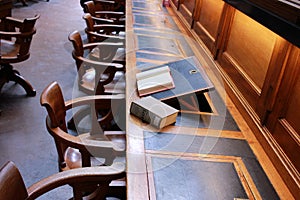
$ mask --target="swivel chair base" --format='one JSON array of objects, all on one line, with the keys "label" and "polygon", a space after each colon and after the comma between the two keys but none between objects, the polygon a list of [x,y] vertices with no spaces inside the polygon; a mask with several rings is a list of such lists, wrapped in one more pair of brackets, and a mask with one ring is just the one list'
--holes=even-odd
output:
[{"label": "swivel chair base", "polygon": [[27,96],[34,97],[32,96],[36,96],[36,92],[35,90],[29,82],[22,77],[18,71],[13,69],[12,65],[8,64],[3,64],[5,65],[1,65],[0,70],[0,91],[1,89],[5,83],[6,82],[13,81],[16,83],[20,84],[25,90],[27,94]]}]

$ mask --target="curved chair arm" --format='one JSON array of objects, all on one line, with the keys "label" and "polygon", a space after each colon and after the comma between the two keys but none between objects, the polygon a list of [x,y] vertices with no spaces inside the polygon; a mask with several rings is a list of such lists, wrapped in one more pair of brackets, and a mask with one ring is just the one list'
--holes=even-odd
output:
[{"label": "curved chair arm", "polygon": [[11,37],[19,37],[23,34],[20,32],[10,32],[0,31],[0,38],[3,38],[8,36]]},{"label": "curved chair arm", "polygon": [[[82,106],[90,105],[94,105],[99,109],[107,109],[107,107],[111,107],[111,105],[114,105],[118,107],[125,100],[125,94],[117,94],[113,95],[99,95],[87,96],[75,98],[71,100],[65,102],[65,108],[66,110],[70,110],[70,109]],[[113,110],[110,110],[109,112],[97,119],[98,123],[103,124],[107,124],[111,119]],[[93,133],[93,130],[91,130],[91,133]]]},{"label": "curved chair arm", "polygon": [[125,31],[125,27],[124,25],[114,24],[97,24],[93,26],[94,30],[97,31],[101,31],[101,29],[104,33],[108,34],[112,34],[114,32],[118,33],[117,34],[122,31],[124,32]]},{"label": "curved chair arm", "polygon": [[92,17],[94,16],[90,17],[98,24],[117,24],[117,22],[115,20],[111,19],[102,18],[98,17]]},{"label": "curved chair arm", "polygon": [[96,199],[105,199],[106,196],[112,196],[117,195],[119,194],[109,192],[109,185],[112,181],[126,177],[125,167],[124,163],[116,162],[112,166],[90,167],[74,169],[54,174],[43,179],[26,188],[23,178],[19,170],[16,165],[12,161],[8,161],[0,170],[0,193],[1,199],[35,199],[52,190],[61,186],[69,184],[73,187],[74,200],[82,199],[84,192],[88,188],[94,190],[96,185],[99,186],[94,194]]},{"label": "curved chair arm", "polygon": [[16,18],[11,17],[7,17],[3,20],[11,26],[20,28],[23,24],[23,20],[18,19]]},{"label": "curved chair arm", "polygon": [[23,28],[24,22],[27,20],[36,20],[41,16],[38,14],[36,15],[35,16],[31,18],[27,18],[22,20],[12,17],[9,17],[9,16],[4,19],[3,22],[7,25],[9,26],[9,31],[12,31],[12,29],[19,28]]},{"label": "curved chair arm", "polygon": [[111,46],[120,47],[120,48],[124,46],[124,43],[122,42],[96,42],[92,43],[88,43],[83,45],[83,49],[85,50],[86,49],[92,49],[98,46]]},{"label": "curved chair arm", "polygon": [[[96,90],[95,88],[96,93],[100,94],[103,93],[105,85],[107,85],[112,82],[114,78],[117,71],[123,72],[125,71],[125,67],[123,64],[119,63],[115,63],[101,62],[82,57],[83,56],[76,56],[73,52],[73,56],[76,60],[76,62],[81,62],[80,67],[78,70],[81,77],[83,73],[83,70],[84,72],[86,67],[94,69],[96,73],[95,76],[97,79],[101,77],[101,81],[100,79],[98,83]],[[106,76],[101,76],[105,74]]]},{"label": "curved chair arm", "polygon": [[76,60],[77,59],[90,66],[91,67],[92,67],[96,69],[103,66],[104,67],[109,67],[107,66],[113,67],[118,71],[123,71],[124,67],[122,64],[114,63],[109,63],[96,61],[85,58],[80,56],[76,56]]},{"label": "curved chair arm", "polygon": [[110,18],[114,18],[118,19],[125,16],[125,13],[124,12],[108,11],[95,11],[95,13],[96,17],[100,16],[102,17],[104,16]]},{"label": "curved chair arm", "polygon": [[77,149],[81,152],[85,152],[95,157],[106,158],[113,159],[118,156],[124,156],[125,148],[125,144],[123,139],[123,143],[124,143],[122,147],[117,146],[113,144],[114,140],[110,141],[110,140],[105,141],[97,140],[97,135],[90,135],[90,133],[79,135],[81,136],[74,136],[67,133],[58,127],[56,128],[50,128],[50,126],[48,122],[47,124],[47,128],[50,133],[58,140],[62,140],[67,141],[69,142],[64,144],[67,144],[69,148],[70,147]]},{"label": "curved chair arm", "polygon": [[27,37],[35,33],[36,33],[36,29],[35,28],[31,31],[27,32],[11,32],[13,31],[8,32],[4,31],[0,31],[0,38],[5,37],[19,37],[19,38],[23,37]]},{"label": "curved chair arm", "polygon": [[108,40],[112,40],[123,41],[123,44],[125,44],[125,37],[116,35],[112,35],[102,34],[92,31],[90,31],[86,30],[86,33],[91,35],[99,39],[99,41],[103,41],[107,39]]},{"label": "curved chair arm", "polygon": [[[49,191],[61,186],[68,184],[75,186],[78,185],[79,187],[83,185],[87,186],[91,186],[96,184],[100,184],[100,186],[108,187],[111,181],[122,178],[126,176],[126,174],[123,167],[118,168],[115,166],[103,166],[99,167],[91,167],[74,169],[58,173],[50,176],[34,184],[27,189],[28,193],[28,200],[35,199]],[[104,196],[106,195],[102,194]]]},{"label": "curved chair arm", "polygon": [[95,4],[96,3],[108,3],[115,4],[116,2],[115,1],[105,0],[93,0]]},{"label": "curved chair arm", "polygon": [[[89,154],[95,157],[100,157],[108,159],[107,164],[111,161],[118,156],[124,156],[125,149],[126,145],[123,139],[123,142],[114,140],[108,141],[110,140],[103,140],[102,134],[95,132],[92,136],[90,133],[82,134],[78,136],[74,136],[66,132],[59,127],[51,127],[51,123],[47,115],[46,126],[47,124],[47,129],[51,135],[55,138],[56,141],[63,141],[68,146],[77,149],[85,155]],[[110,105],[112,101],[120,101],[125,98],[125,94],[120,94],[116,95],[100,95],[76,98],[65,102],[65,106],[68,110],[79,106],[91,104],[91,105],[95,104],[103,106],[106,108],[109,103]],[[99,137],[100,139],[96,138]]]},{"label": "curved chair arm", "polygon": [[113,24],[98,24],[94,25],[94,28],[99,29],[109,28],[112,29],[119,29],[123,30],[124,29],[125,31],[125,25]]},{"label": "curved chair arm", "polygon": [[[118,94],[114,95],[100,95],[86,96],[75,98],[71,100],[66,101],[65,104],[66,109],[68,110],[72,108],[80,106],[89,104],[90,105],[96,103],[98,103],[97,101],[101,101],[106,100],[110,102],[116,100],[120,100],[125,99],[125,95],[123,94]],[[99,102],[100,103],[102,102]]]},{"label": "curved chair arm", "polygon": [[125,44],[123,41],[121,42],[95,42],[84,44],[82,45],[83,51],[90,50],[88,51],[92,51],[95,48],[101,46],[105,46],[115,48],[116,51],[119,48],[123,48]]}]

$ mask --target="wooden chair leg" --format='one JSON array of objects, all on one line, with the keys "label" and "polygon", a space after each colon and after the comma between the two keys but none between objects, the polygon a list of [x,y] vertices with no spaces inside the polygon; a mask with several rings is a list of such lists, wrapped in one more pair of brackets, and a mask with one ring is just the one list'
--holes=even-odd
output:
[{"label": "wooden chair leg", "polygon": [[10,65],[6,65],[2,67],[3,73],[5,74],[7,81],[13,81],[21,85],[25,90],[27,94],[27,96],[31,96],[32,97],[36,95],[36,92],[30,83],[22,77],[18,71],[14,70],[12,66]]}]

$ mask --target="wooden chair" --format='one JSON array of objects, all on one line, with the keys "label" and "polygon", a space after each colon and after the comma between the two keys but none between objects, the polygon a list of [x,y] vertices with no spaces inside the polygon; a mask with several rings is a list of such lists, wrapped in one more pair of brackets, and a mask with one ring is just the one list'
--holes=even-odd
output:
[{"label": "wooden chair", "polygon": [[36,33],[35,25],[36,21],[39,17],[39,15],[34,16],[36,17],[31,18],[27,18],[23,20],[19,20],[11,17],[6,17],[4,20],[5,27],[7,28],[7,31],[0,31],[0,79],[3,81],[0,81],[0,91],[4,83],[9,81],[13,81],[20,84],[25,90],[28,96],[35,96],[36,92],[30,83],[22,77],[18,71],[14,70],[11,64],[16,63],[22,62],[26,60],[30,57],[30,48],[33,35]]},{"label": "wooden chair", "polygon": [[118,49],[124,47],[124,44],[121,42],[103,42],[91,43],[83,44],[83,42],[80,33],[77,31],[73,31],[69,36],[69,40],[72,42],[74,49],[72,53],[74,59],[76,63],[78,74],[78,83],[79,89],[87,94],[91,95],[98,94],[108,94],[125,93],[125,84],[124,75],[125,67],[121,62],[119,58],[125,55],[118,55]]},{"label": "wooden chair", "polygon": [[94,18],[88,13],[83,16],[83,18],[86,22],[86,26],[85,31],[87,35],[88,41],[89,43],[96,42],[101,42],[105,41],[112,42],[122,42],[124,45],[124,49],[125,47],[125,37],[122,33],[121,35],[120,33],[125,30],[123,25],[106,24],[102,24],[96,23],[97,19],[98,18]]},{"label": "wooden chair", "polygon": [[124,12],[125,14],[125,0],[93,0],[94,4],[95,4],[96,10],[102,10],[111,11]]},{"label": "wooden chair", "polygon": [[[94,1],[89,1],[84,3],[84,12],[87,13],[91,14],[92,17],[98,21],[95,22],[102,24],[106,23],[111,24],[125,25],[125,13],[123,12],[117,12],[112,9],[97,9],[95,4]],[[101,1],[104,2],[109,2],[107,1]],[[125,31],[125,26],[124,29]]]},{"label": "wooden chair", "polygon": [[110,192],[109,184],[114,180],[121,178],[125,176],[124,168],[120,167],[119,168],[115,167],[108,166],[104,167],[94,167],[75,169],[63,172],[58,173],[45,178],[35,183],[31,187],[26,188],[24,181],[18,169],[12,161],[8,161],[0,170],[0,199],[10,200],[14,199],[15,200],[33,200],[54,189],[67,184],[71,185],[73,189],[73,199],[78,200],[83,199],[86,188],[95,187],[93,186],[98,185],[97,190],[93,193],[94,197],[90,195],[91,199],[106,199],[106,197],[119,197],[119,195],[114,195],[112,190]]},{"label": "wooden chair", "polygon": [[[59,170],[63,171],[75,168],[84,167],[90,167],[93,161],[97,161],[97,158],[103,158],[106,160],[98,164],[110,165],[114,163],[114,159],[125,157],[125,132],[121,131],[110,133],[107,137],[100,126],[109,124],[111,119],[115,119],[118,123],[125,123],[125,113],[118,113],[118,116],[114,115],[115,112],[118,107],[124,107],[124,95],[107,95],[87,96],[75,99],[65,102],[63,96],[61,89],[57,82],[53,82],[46,87],[42,93],[40,99],[41,105],[45,107],[48,113],[46,124],[47,129],[54,139],[58,155]],[[72,135],[68,133],[66,118],[67,112],[85,105],[90,105],[91,113],[91,131],[83,134]],[[99,119],[95,114],[95,106],[97,109],[110,110],[106,115]],[[119,121],[115,118],[119,116]]]}]

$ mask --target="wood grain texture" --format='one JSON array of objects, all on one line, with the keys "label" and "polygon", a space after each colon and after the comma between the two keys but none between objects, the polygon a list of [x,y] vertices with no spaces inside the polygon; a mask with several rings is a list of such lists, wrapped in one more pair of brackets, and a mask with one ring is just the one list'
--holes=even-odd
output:
[{"label": "wood grain texture", "polygon": [[[213,61],[209,51],[201,41],[193,37],[195,35],[187,22],[179,11],[177,11],[177,4],[172,1],[170,7],[159,9],[158,14],[166,17],[168,23],[165,27],[161,26],[161,22],[158,21],[157,26],[153,23],[146,25],[142,24],[134,25],[134,13],[127,14],[131,24],[126,25],[130,33],[126,33],[128,57],[127,58],[127,69],[131,72],[126,75],[126,81],[127,109],[131,101],[137,98],[134,74],[139,70],[136,68],[153,66],[180,58],[188,54],[183,54],[177,57],[175,50],[171,53],[159,52],[155,52],[150,49],[139,50],[136,45],[138,44],[139,35],[150,37],[152,36],[160,40],[166,37],[175,37],[182,35],[180,34],[191,38],[179,42],[177,47],[181,48],[184,41],[192,50],[192,52],[204,66],[204,68],[213,82],[217,86],[216,90],[220,91],[221,96],[230,112],[240,128],[240,131],[224,130],[217,131],[205,128],[199,128],[184,126],[169,126],[160,130],[164,133],[171,132],[175,134],[196,135],[208,135],[214,137],[241,139],[247,141],[278,194],[281,199],[287,199],[292,198],[291,193],[274,167],[272,163],[266,154],[250,128],[228,96],[224,91],[224,88],[229,86],[225,83],[218,82],[223,79],[214,73],[219,72],[223,70],[218,69],[220,63]],[[144,149],[143,131],[157,131],[148,126],[133,116],[127,115],[127,144],[128,166],[127,170],[138,171],[142,173],[132,173],[128,174],[128,195],[129,199],[157,199],[156,191],[151,185],[155,180],[149,171],[151,163],[148,158],[149,154],[155,153]],[[131,7],[131,1],[128,1],[129,11],[133,11],[141,15],[149,17],[154,14],[152,9],[161,6],[161,2],[153,0],[147,2],[152,5],[158,3],[148,12],[140,8],[135,3],[135,7]],[[224,48],[229,36],[227,27],[217,27],[219,31],[225,31],[227,38],[222,36],[216,45],[220,48]],[[230,17],[234,17],[234,9],[228,8],[229,11],[225,16],[223,12],[220,20],[230,26],[232,22]],[[176,31],[170,30],[174,26],[173,21],[177,25]],[[248,181],[251,176],[246,175],[244,180]],[[182,48],[181,52],[188,52],[187,48]],[[252,193],[252,195],[259,195],[260,193]],[[257,90],[252,90],[257,95]],[[133,187],[138,185],[138,190]],[[155,155],[161,154],[156,152]],[[251,189],[251,183],[249,188]]]}]

